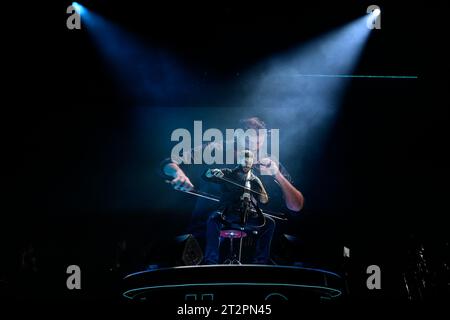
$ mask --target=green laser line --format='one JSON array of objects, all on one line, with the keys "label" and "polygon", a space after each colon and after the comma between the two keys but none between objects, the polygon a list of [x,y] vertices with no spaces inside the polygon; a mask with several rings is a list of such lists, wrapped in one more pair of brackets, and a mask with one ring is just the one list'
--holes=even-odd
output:
[{"label": "green laser line", "polygon": [[401,79],[418,79],[418,76],[407,76],[387,75],[348,75],[342,74],[344,75],[323,74],[298,74],[295,76],[304,77],[319,77],[340,78],[380,78]]}]

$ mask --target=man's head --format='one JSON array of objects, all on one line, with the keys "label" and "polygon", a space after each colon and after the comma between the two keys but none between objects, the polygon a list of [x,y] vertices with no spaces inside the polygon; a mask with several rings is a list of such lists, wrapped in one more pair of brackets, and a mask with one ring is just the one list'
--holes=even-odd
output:
[{"label": "man's head", "polygon": [[254,161],[254,157],[253,153],[249,150],[243,150],[245,151],[241,152],[238,158],[238,164],[243,168],[241,169],[245,172],[247,172],[252,168]]},{"label": "man's head", "polygon": [[249,145],[244,147],[247,148],[252,147],[252,148],[254,152],[259,150],[264,143],[266,138],[265,134],[260,134],[260,129],[266,129],[266,125],[265,124],[260,118],[256,117],[248,117],[250,118],[245,118],[240,120],[240,124],[241,128],[245,131],[249,129],[252,129],[256,131],[256,137],[252,138],[250,138]]}]

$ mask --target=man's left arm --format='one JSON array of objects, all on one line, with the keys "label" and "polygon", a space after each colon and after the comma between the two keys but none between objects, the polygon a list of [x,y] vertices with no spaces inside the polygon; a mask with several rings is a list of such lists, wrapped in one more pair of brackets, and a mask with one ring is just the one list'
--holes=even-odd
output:
[{"label": "man's left arm", "polygon": [[[275,179],[279,184],[283,194],[285,203],[288,209],[293,211],[298,212],[303,208],[304,202],[304,198],[301,192],[292,185],[292,184],[281,172],[278,165],[272,160],[268,158],[265,158],[260,161],[267,169],[266,174],[273,175]],[[263,170],[260,171],[263,172]]]}]

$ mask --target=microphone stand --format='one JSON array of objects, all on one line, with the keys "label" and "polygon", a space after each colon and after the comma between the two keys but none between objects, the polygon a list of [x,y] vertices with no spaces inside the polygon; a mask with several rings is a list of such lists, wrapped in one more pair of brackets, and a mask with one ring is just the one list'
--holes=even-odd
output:
[{"label": "microphone stand", "polygon": [[[250,209],[251,196],[249,192],[249,190],[251,190],[250,186],[250,182],[249,178],[251,174],[250,170],[247,174],[247,178],[245,184],[245,190],[241,197],[241,202],[242,200],[241,207],[241,235],[244,230],[247,222],[248,213]],[[240,239],[239,258],[238,260],[240,264],[242,254],[243,236]]]},{"label": "microphone stand", "polygon": [[244,231],[247,220],[247,217],[250,205],[250,201],[248,197],[247,198],[246,193],[244,193],[242,197],[242,201],[241,222],[241,234],[239,250],[239,256],[238,260],[240,265],[241,263],[242,253],[242,249],[243,241],[242,232]]},{"label": "microphone stand", "polygon": [[250,199],[246,196],[245,192],[244,194],[241,198],[242,202],[241,221],[241,228],[243,229],[246,224],[247,220],[248,213],[250,208]]}]

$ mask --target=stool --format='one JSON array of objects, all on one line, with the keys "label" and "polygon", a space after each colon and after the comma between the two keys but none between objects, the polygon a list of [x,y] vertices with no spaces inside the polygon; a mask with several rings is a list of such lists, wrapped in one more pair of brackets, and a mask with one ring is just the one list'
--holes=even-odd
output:
[{"label": "stool", "polygon": [[[224,264],[241,264],[240,260],[241,260],[242,243],[242,239],[247,236],[246,232],[245,232],[241,230],[229,229],[225,229],[227,230],[221,230],[220,233],[220,237],[223,238],[229,238],[230,240],[230,252],[229,256],[224,262]],[[240,239],[239,255],[237,257],[234,251],[234,239]]]}]

